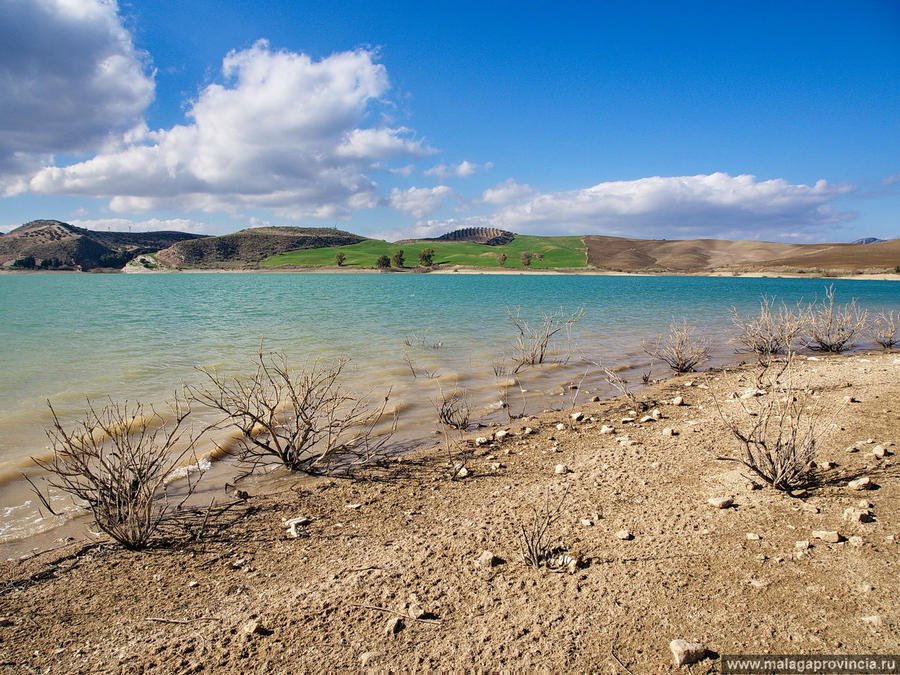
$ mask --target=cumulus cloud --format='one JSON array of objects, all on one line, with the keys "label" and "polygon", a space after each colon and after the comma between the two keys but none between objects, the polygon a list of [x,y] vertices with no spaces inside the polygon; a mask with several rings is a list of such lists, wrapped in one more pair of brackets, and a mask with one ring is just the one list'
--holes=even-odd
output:
[{"label": "cumulus cloud", "polygon": [[407,190],[402,190],[398,188],[393,189],[387,203],[391,207],[419,219],[424,218],[432,214],[440,208],[445,200],[457,195],[449,186],[440,185],[433,188],[420,188],[412,187]]},{"label": "cumulus cloud", "polygon": [[512,203],[521,201],[537,194],[537,190],[526,184],[517,183],[512,177],[497,185],[484,191],[480,200],[483,203],[490,204],[496,206],[505,206]]},{"label": "cumulus cloud", "polygon": [[27,187],[31,192],[112,196],[109,208],[121,212],[138,212],[164,208],[235,212],[253,208],[272,209],[279,216],[333,218],[346,216],[351,209],[372,207],[377,204],[376,185],[366,174],[383,160],[406,156],[425,157],[433,151],[407,128],[362,127],[371,106],[385,95],[390,86],[385,68],[374,61],[374,53],[364,50],[338,53],[316,62],[304,54],[271,49],[266,41],[259,41],[249,49],[229,52],[222,63],[223,82],[204,87],[187,112],[190,123],[163,130],[145,132],[121,150],[98,155],[86,161],[66,167],[47,167],[35,175]]},{"label": "cumulus cloud", "polygon": [[143,113],[154,98],[154,81],[146,54],[136,49],[113,0],[7,0],[0,3],[0,186],[7,192],[21,191],[25,184],[25,175],[48,163],[55,154],[94,152],[143,123]]},{"label": "cumulus cloud", "polygon": [[138,221],[134,221],[122,218],[103,218],[101,219],[86,219],[70,220],[69,223],[76,226],[97,231],[131,232],[177,231],[198,234],[214,234],[217,228],[209,224],[188,219],[179,218],[169,219],[159,219],[155,218]]},{"label": "cumulus cloud", "polygon": [[849,216],[834,209],[830,202],[854,188],[820,180],[813,185],[791,184],[783,179],[760,181],[751,175],[731,176],[723,172],[707,175],[672,177],[652,177],[629,181],[604,182],[586,189],[540,194],[503,207],[489,218],[495,226],[519,232],[562,233],[599,233],[624,236],[712,236],[775,237],[804,236],[802,232],[836,224]]},{"label": "cumulus cloud", "polygon": [[456,164],[449,165],[442,163],[423,171],[426,176],[433,176],[441,179],[454,178],[467,178],[481,171],[487,171],[493,167],[493,162],[488,162],[481,165],[464,160]]}]

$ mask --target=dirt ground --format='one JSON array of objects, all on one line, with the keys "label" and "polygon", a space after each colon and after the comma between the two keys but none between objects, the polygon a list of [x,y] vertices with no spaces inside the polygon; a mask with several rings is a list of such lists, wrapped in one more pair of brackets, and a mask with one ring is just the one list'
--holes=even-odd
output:
[{"label": "dirt ground", "polygon": [[[316,479],[270,495],[254,495],[230,512],[231,524],[192,541],[133,554],[111,545],[73,545],[23,560],[3,563],[0,603],[0,673],[193,672],[284,673],[306,670],[531,669],[636,673],[677,671],[668,643],[679,638],[703,644],[709,652],[690,672],[719,672],[722,653],[897,653],[900,649],[900,473],[895,442],[900,440],[900,352],[800,359],[794,378],[810,391],[825,421],[835,423],[819,452],[811,486],[792,495],[764,486],[737,463],[716,459],[739,450],[713,404],[713,390],[726,415],[738,415],[742,393],[755,388],[751,369],[677,376],[641,390],[639,398],[661,413],[658,421],[623,423],[633,405],[623,399],[577,405],[586,418],[575,423],[568,412],[549,413],[478,431],[457,457],[433,448],[360,473],[353,480]],[[531,526],[533,511],[563,503],[549,534],[575,563],[562,569],[532,568],[521,562],[521,528]],[[302,516],[310,520],[291,537],[283,520]],[[715,509],[707,500],[728,495],[735,500],[731,508]],[[510,436],[477,447],[475,436],[490,437],[505,428]],[[451,466],[463,462],[470,475],[450,481]],[[855,490],[848,483],[869,476],[873,489]],[[839,532],[838,544],[816,538],[816,531]],[[869,511],[872,522],[858,522],[853,511]]]}]

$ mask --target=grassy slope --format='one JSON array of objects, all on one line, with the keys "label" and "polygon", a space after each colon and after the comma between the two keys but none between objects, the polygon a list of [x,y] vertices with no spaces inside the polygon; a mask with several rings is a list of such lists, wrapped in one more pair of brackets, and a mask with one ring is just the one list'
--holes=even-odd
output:
[{"label": "grassy slope", "polygon": [[523,251],[543,254],[543,261],[532,259],[531,269],[586,267],[586,253],[582,238],[577,236],[545,237],[518,235],[511,243],[501,246],[489,246],[468,242],[421,241],[416,243],[394,244],[378,240],[367,240],[356,244],[344,246],[292,251],[269,258],[261,265],[333,266],[336,251],[343,251],[346,257],[345,266],[374,267],[379,255],[391,256],[397,250],[403,249],[406,267],[416,266],[419,252],[425,248],[432,248],[435,252],[433,263],[479,267],[499,267],[497,257],[501,252],[507,255],[506,268],[522,268],[521,255]]}]

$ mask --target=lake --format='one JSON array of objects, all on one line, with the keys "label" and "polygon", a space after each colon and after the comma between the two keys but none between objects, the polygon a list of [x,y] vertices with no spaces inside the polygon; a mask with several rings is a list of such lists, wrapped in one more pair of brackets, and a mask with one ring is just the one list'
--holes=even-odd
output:
[{"label": "lake", "polygon": [[[642,343],[665,331],[670,321],[685,319],[712,339],[717,363],[738,358],[728,340],[731,333],[730,308],[754,314],[764,293],[791,304],[824,296],[825,283],[834,283],[839,303],[853,299],[871,311],[900,310],[900,284],[888,281],[708,277],[517,275],[215,273],[120,275],[64,274],[0,274],[0,543],[54,527],[61,519],[42,517],[20,474],[33,456],[47,453],[48,399],[66,424],[77,419],[89,399],[164,404],[178,385],[201,382],[198,366],[236,375],[251,371],[251,360],[262,343],[265,350],[284,351],[292,363],[348,356],[347,386],[377,396],[389,390],[401,413],[396,441],[408,445],[437,441],[434,403],[441,391],[464,390],[477,420],[506,420],[498,406],[503,379],[493,371],[509,355],[515,334],[507,312],[516,310],[532,324],[545,313],[585,311],[568,338],[558,341],[551,366],[521,372],[521,386],[514,389],[516,412],[567,407],[609,390],[596,365],[619,368],[634,385],[648,369],[657,377],[666,372],[641,350]],[[237,471],[227,460],[204,476],[208,491],[218,491]]]}]

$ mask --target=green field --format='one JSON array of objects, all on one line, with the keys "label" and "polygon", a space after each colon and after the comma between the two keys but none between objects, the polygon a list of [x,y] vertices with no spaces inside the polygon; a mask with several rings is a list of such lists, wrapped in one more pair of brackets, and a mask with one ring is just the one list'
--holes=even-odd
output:
[{"label": "green field", "polygon": [[[375,267],[377,258],[382,255],[390,257],[398,250],[404,250],[405,267],[416,267],[420,251],[431,247],[434,251],[433,264],[479,267],[500,267],[496,257],[505,252],[507,259],[504,268],[522,269],[521,253],[527,251],[532,253],[531,269],[565,268],[586,267],[586,250],[581,237],[575,236],[543,237],[538,236],[516,235],[515,239],[507,245],[491,246],[469,242],[435,241],[420,241],[412,243],[394,244],[379,240],[367,240],[353,245],[292,251],[269,258],[260,264],[267,266],[289,265],[296,266],[335,266],[335,253],[340,250],[346,255],[344,267]],[[535,254],[540,254],[543,259],[538,261]]]}]

